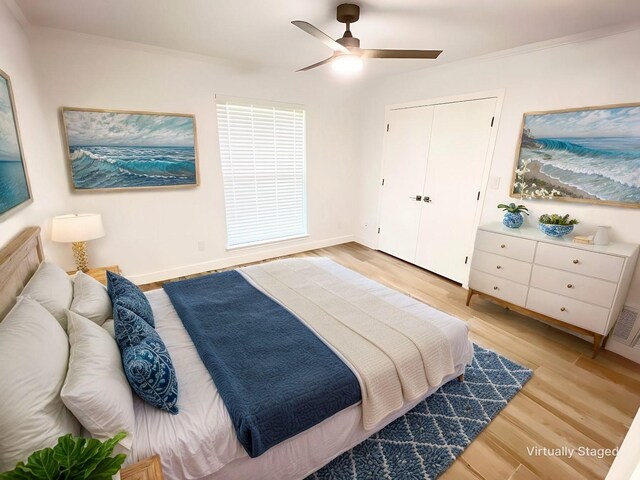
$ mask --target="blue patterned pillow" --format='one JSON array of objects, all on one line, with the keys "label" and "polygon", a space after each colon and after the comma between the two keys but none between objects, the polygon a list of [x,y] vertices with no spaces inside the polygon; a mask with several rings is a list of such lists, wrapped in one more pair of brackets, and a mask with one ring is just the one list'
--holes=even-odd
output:
[{"label": "blue patterned pillow", "polygon": [[124,277],[107,270],[107,290],[112,302],[114,309],[114,319],[115,317],[115,309],[116,305],[124,307],[137,315],[147,322],[151,327],[155,327],[155,323],[151,307],[148,300],[142,291],[134,284]]},{"label": "blue patterned pillow", "polygon": [[154,329],[138,315],[120,305],[114,304],[114,319],[116,340],[121,352],[124,370],[129,383],[138,396],[151,405],[174,414],[178,413],[177,403],[178,391],[177,379],[171,358],[162,339]]}]

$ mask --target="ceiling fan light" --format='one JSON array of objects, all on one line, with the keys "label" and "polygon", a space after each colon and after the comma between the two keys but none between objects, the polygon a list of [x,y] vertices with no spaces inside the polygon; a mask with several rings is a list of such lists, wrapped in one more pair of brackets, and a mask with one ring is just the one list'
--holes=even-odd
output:
[{"label": "ceiling fan light", "polygon": [[356,55],[351,54],[349,55],[340,55],[335,58],[332,62],[332,68],[335,73],[343,75],[350,75],[355,74],[359,72],[363,69],[363,62],[362,58]]}]

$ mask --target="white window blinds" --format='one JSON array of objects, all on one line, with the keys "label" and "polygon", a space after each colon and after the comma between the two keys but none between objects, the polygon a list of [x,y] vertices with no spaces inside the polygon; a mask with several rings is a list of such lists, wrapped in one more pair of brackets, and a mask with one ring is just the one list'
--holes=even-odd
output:
[{"label": "white window blinds", "polygon": [[306,171],[305,146],[305,110],[295,106],[276,106],[243,100],[217,98],[218,127],[224,189],[227,231],[227,244],[229,248],[299,237],[307,234],[305,177]]}]

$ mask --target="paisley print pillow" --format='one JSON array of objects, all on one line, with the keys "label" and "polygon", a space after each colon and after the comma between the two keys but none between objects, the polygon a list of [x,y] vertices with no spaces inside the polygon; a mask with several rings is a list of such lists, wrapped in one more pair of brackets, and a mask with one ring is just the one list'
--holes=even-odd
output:
[{"label": "paisley print pillow", "polygon": [[172,361],[166,346],[157,332],[144,320],[140,316],[128,309],[114,302],[114,320],[116,340],[121,352],[124,371],[131,387],[140,398],[152,405],[173,414],[177,414],[178,383]]}]

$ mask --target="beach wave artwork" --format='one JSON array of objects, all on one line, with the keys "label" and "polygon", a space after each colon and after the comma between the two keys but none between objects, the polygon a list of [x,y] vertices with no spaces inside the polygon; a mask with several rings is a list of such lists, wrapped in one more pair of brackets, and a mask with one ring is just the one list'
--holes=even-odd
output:
[{"label": "beach wave artwork", "polygon": [[[536,114],[526,114],[518,159],[518,169],[525,160],[530,160],[525,182],[550,190],[555,189],[560,197],[625,204],[640,204],[640,106],[631,106]],[[513,193],[518,194],[517,187]]]},{"label": "beach wave artwork", "polygon": [[30,199],[30,193],[19,140],[9,81],[0,71],[0,216]]},{"label": "beach wave artwork", "polygon": [[73,185],[78,190],[113,189],[197,185],[197,167],[194,117],[186,115],[142,114],[121,112],[83,111],[65,108],[63,115],[67,135]]}]

